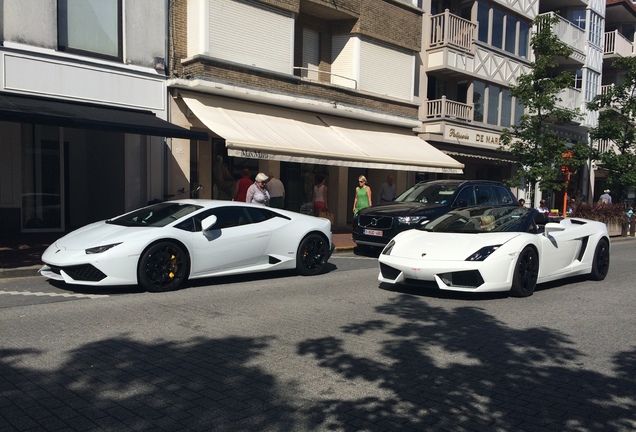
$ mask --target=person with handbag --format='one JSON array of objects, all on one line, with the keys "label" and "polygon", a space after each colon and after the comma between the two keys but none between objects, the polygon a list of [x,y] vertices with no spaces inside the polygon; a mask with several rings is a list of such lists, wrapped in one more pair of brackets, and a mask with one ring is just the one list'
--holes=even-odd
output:
[{"label": "person with handbag", "polygon": [[327,206],[328,194],[328,189],[325,183],[325,176],[319,173],[316,178],[316,184],[313,190],[313,199],[312,203],[315,215],[320,215],[320,212],[328,212]]}]

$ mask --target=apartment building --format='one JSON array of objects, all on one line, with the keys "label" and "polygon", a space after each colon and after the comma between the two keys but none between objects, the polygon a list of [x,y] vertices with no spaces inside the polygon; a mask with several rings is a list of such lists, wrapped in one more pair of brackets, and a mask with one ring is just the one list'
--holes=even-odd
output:
[{"label": "apartment building", "polygon": [[358,175],[365,175],[376,192],[389,174],[396,177],[398,188],[403,190],[419,177],[434,178],[463,174],[463,165],[417,136],[413,130],[420,127],[419,109],[426,90],[421,87],[424,65],[421,55],[424,10],[418,2],[397,0],[175,0],[170,15],[169,64],[171,78],[168,85],[172,99],[172,118],[178,125],[210,133],[211,140],[194,143],[184,140],[173,140],[173,190],[203,184],[202,196],[228,198],[219,174],[224,163],[237,179],[242,168],[249,168],[252,177],[259,172],[271,173],[282,180],[286,187],[286,209],[306,212],[317,175],[326,175],[329,191],[328,208],[335,213],[337,227],[351,223],[354,194]]},{"label": "apartment building", "polygon": [[[509,178],[516,167],[506,154],[498,151],[501,130],[515,123],[523,113],[523,106],[510,94],[510,86],[515,84],[517,76],[528,73],[533,56],[530,45],[532,34],[532,21],[540,15],[556,15],[559,21],[551,30],[574,51],[568,59],[560,59],[560,67],[573,73],[576,77],[574,85],[560,94],[562,108],[580,109],[583,117],[574,125],[555,125],[563,137],[589,143],[588,130],[596,124],[597,114],[586,111],[585,104],[596,95],[600,86],[603,19],[606,4],[600,0],[537,0],[515,1],[509,0],[475,1],[431,0],[428,21],[425,25],[426,98],[422,106],[423,127],[421,137],[464,164],[466,177],[501,179]],[[590,190],[594,183],[587,167],[572,178],[568,188]],[[562,193],[544,193],[544,198],[556,203],[562,198]],[[517,194],[524,198],[525,191],[520,190]],[[536,193],[536,200],[541,199],[541,193]]]},{"label": "apartment building", "polygon": [[[622,82],[625,71],[613,67],[614,60],[620,57],[629,57],[635,55],[634,40],[636,29],[636,4],[631,0],[606,0],[606,7],[604,40],[602,82],[601,93],[613,85]],[[599,196],[605,188],[604,183],[606,174],[602,167],[593,163],[596,184],[595,199]],[[594,144],[600,152],[612,151],[612,142],[595,142]],[[626,204],[632,205],[636,200],[636,191],[632,188],[627,190]]]},{"label": "apartment building", "polygon": [[0,233],[64,231],[135,208],[165,193],[166,137],[205,139],[205,134],[192,132],[169,123],[165,65],[167,46],[167,1],[143,0],[4,0],[0,5],[0,176]]},{"label": "apartment building", "polygon": [[515,166],[506,153],[499,150],[501,131],[515,123],[523,113],[523,106],[510,94],[510,87],[520,74],[528,73],[532,56],[530,45],[532,20],[539,14],[539,2],[535,0],[519,1],[492,1],[430,0],[425,3],[425,9],[431,12],[425,16],[424,31],[425,96],[421,108],[421,137],[465,165],[464,173],[467,178],[483,178],[497,180],[512,178]]}]

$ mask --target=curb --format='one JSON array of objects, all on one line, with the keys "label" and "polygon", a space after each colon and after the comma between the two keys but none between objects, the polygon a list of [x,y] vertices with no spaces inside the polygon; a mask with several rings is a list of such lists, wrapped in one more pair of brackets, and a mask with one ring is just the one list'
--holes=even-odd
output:
[{"label": "curb", "polygon": [[14,268],[7,268],[9,269],[0,268],[0,279],[39,276],[38,270],[43,266],[41,265],[37,265],[33,266]]}]

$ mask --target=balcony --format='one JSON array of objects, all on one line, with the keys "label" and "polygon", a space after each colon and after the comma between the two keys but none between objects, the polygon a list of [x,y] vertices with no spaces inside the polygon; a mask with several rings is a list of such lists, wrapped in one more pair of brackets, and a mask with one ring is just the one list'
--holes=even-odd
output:
[{"label": "balcony", "polygon": [[300,72],[300,78],[312,81],[345,87],[357,90],[358,86],[357,80],[341,75],[312,68],[300,67],[294,67],[293,69]]},{"label": "balcony", "polygon": [[538,19],[537,21],[539,28],[552,17],[557,17],[559,21],[552,25],[551,31],[563,42],[574,50],[570,57],[569,61],[584,64],[586,59],[585,50],[586,40],[585,35],[585,31],[576,25],[553,12],[548,12],[538,16],[538,18],[544,17],[546,20]]},{"label": "balcony", "polygon": [[476,24],[452,14],[447,9],[444,13],[430,16],[429,48],[435,48],[445,46],[451,46],[467,52],[472,52],[475,36]]},{"label": "balcony", "polygon": [[604,49],[603,54],[605,58],[623,57],[632,56],[634,52],[632,42],[616,30],[604,33]]},{"label": "balcony", "polygon": [[582,99],[581,90],[574,88],[568,88],[561,91],[558,96],[562,101],[557,101],[556,106],[561,108],[574,111],[580,107]]},{"label": "balcony", "polygon": [[453,119],[471,122],[473,118],[473,105],[458,102],[446,99],[445,95],[440,99],[425,101],[426,110],[425,115],[425,119]]}]

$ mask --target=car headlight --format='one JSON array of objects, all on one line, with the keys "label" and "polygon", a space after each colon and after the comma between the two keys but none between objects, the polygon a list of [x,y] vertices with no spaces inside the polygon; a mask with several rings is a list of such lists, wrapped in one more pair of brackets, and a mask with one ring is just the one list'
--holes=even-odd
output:
[{"label": "car headlight", "polygon": [[417,224],[428,219],[427,218],[426,216],[403,216],[397,218],[399,224],[412,225]]},{"label": "car headlight", "polygon": [[482,261],[484,260],[498,249],[501,245],[494,245],[490,246],[487,246],[482,248],[471,255],[465,260],[467,261]]},{"label": "car headlight", "polygon": [[382,254],[386,255],[390,255],[390,253],[395,244],[395,240],[391,240],[385,247],[382,252]]},{"label": "car headlight", "polygon": [[106,245],[100,246],[86,249],[85,252],[87,254],[97,254],[102,253],[122,243],[120,242],[121,243],[117,243]]}]

